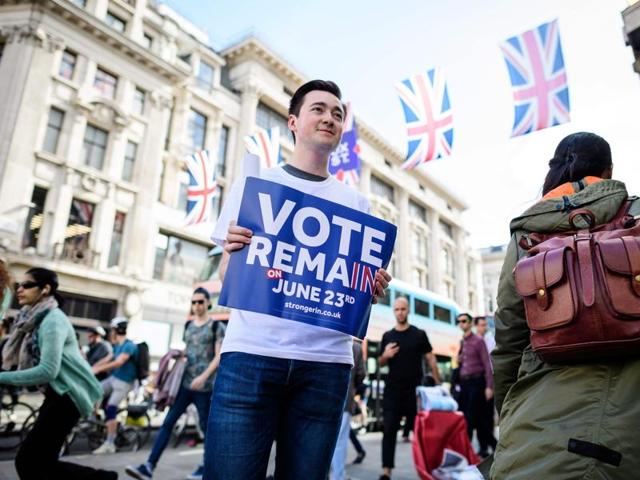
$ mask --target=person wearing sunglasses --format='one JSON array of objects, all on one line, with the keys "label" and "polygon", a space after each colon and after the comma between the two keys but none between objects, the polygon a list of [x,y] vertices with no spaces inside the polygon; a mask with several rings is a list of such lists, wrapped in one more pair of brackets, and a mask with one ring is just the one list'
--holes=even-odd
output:
[{"label": "person wearing sunglasses", "polygon": [[464,414],[467,424],[468,435],[471,441],[473,434],[476,429],[480,448],[479,455],[484,458],[488,456],[488,446],[495,450],[497,442],[492,432],[493,404],[493,374],[488,349],[482,337],[473,333],[473,320],[469,313],[462,313],[457,316],[457,322],[463,334],[458,360],[460,365],[460,409]]},{"label": "person wearing sunglasses", "polygon": [[[222,322],[213,320],[208,313],[211,305],[209,292],[205,288],[199,287],[192,293],[191,306],[192,319],[187,322],[183,338],[186,346],[184,355],[186,363],[181,385],[159,432],[147,461],[140,465],[127,467],[125,472],[132,477],[141,480],[153,478],[153,472],[169,440],[174,425],[191,403],[197,407],[200,429],[206,435],[208,417],[215,374],[218,367],[221,344],[225,334],[225,327]],[[204,465],[204,459],[194,472],[186,478],[189,480],[199,480],[203,477]]]},{"label": "person wearing sunglasses", "polygon": [[3,319],[6,312],[9,308],[11,303],[12,293],[10,286],[11,282],[11,278],[5,261],[0,258],[0,321]]},{"label": "person wearing sunglasses", "polygon": [[21,480],[74,479],[112,480],[117,478],[117,473],[60,461],[59,454],[66,437],[82,416],[88,416],[102,396],[100,385],[80,351],[72,324],[60,308],[64,302],[58,291],[58,278],[55,272],[42,268],[32,268],[26,272],[17,287],[17,298],[21,308],[13,331],[2,352],[3,364],[6,368],[17,367],[16,371],[0,372],[0,384],[23,386],[46,386],[45,399],[39,410],[38,416],[16,455],[15,466]]}]

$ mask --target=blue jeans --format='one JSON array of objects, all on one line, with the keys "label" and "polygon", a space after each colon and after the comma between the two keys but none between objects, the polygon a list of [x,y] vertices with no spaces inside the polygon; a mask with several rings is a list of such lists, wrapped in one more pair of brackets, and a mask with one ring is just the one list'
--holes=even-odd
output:
[{"label": "blue jeans", "polygon": [[341,426],[331,464],[331,469],[330,480],[345,480],[345,466],[346,462],[350,431],[351,431],[351,417],[350,413],[345,411],[343,413]]},{"label": "blue jeans", "polygon": [[157,436],[148,459],[148,462],[155,468],[164,450],[168,443],[174,426],[180,417],[191,403],[195,404],[198,412],[199,422],[202,432],[206,434],[207,422],[211,399],[211,391],[196,391],[181,386],[174,402],[166,416]]},{"label": "blue jeans", "polygon": [[264,480],[272,444],[276,440],[276,480],[326,480],[341,422],[350,376],[350,365],[284,359],[234,352],[222,354],[212,401],[205,450],[205,480]]}]

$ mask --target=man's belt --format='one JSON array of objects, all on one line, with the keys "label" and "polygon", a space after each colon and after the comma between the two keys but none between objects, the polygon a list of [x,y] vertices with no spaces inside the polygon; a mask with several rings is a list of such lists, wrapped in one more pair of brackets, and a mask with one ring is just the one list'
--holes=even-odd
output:
[{"label": "man's belt", "polygon": [[467,375],[461,375],[461,380],[470,380],[475,379],[484,378],[484,372],[480,373],[476,373]]}]

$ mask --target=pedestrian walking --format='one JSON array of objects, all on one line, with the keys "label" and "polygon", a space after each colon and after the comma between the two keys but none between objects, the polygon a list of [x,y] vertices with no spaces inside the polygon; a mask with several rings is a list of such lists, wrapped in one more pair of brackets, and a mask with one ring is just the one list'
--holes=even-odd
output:
[{"label": "pedestrian walking", "polygon": [[422,380],[423,376],[422,362],[424,357],[437,384],[441,382],[435,356],[426,332],[414,326],[409,324],[409,303],[407,297],[397,297],[394,303],[393,308],[396,321],[394,328],[384,333],[381,341],[379,361],[380,366],[388,365],[389,371],[384,389],[383,408],[382,472],[379,480],[389,480],[392,474],[392,470],[395,466],[395,453],[398,431],[402,417],[413,426],[417,411],[416,388]]},{"label": "pedestrian walking", "polygon": [[482,338],[486,345],[489,355],[494,349],[496,344],[494,336],[489,330],[489,326],[486,317],[482,316],[478,316],[480,317],[475,317],[473,322],[475,327],[475,334]]},{"label": "pedestrian walking", "polygon": [[73,480],[77,479],[112,480],[117,478],[117,473],[60,461],[59,454],[66,438],[81,417],[91,414],[95,403],[101,398],[102,391],[86,360],[82,358],[72,325],[60,308],[64,300],[58,292],[58,278],[55,272],[42,268],[31,268],[24,275],[17,289],[17,299],[21,307],[14,329],[2,352],[4,368],[17,367],[18,371],[0,372],[0,384],[22,386],[45,386],[45,398],[34,424],[19,449],[15,461],[16,469],[21,480]]},{"label": "pedestrian walking", "polygon": [[[331,467],[330,480],[345,480],[345,467],[347,455],[349,439],[353,431],[351,427],[351,413],[355,405],[354,399],[356,390],[362,383],[366,374],[362,352],[361,342],[353,340],[353,350],[354,366],[352,367],[349,388],[348,392],[336,445],[331,463]],[[362,451],[362,458],[364,458],[364,451],[356,436],[356,442],[355,444],[359,446],[358,457]]]},{"label": "pedestrian walking", "polygon": [[[88,339],[88,349],[86,355],[86,359],[91,366],[107,363],[111,358],[113,353],[113,349],[110,343],[105,340],[106,332],[104,328],[100,326],[90,326],[87,333]],[[101,381],[105,379],[109,374],[106,372],[101,372],[95,376]]]},{"label": "pedestrian walking", "polygon": [[479,455],[487,458],[489,446],[494,451],[496,446],[496,440],[493,434],[493,375],[488,351],[484,340],[472,332],[473,320],[470,314],[462,313],[457,316],[457,322],[463,332],[463,338],[459,355],[460,373],[460,409],[464,414],[467,425],[469,439],[473,439],[473,432],[476,431],[480,448]]},{"label": "pedestrian walking", "polygon": [[102,380],[101,384],[106,401],[105,415],[107,430],[105,442],[91,453],[96,454],[111,454],[116,452],[115,440],[117,435],[117,412],[120,404],[133,388],[137,376],[136,359],[138,349],[136,344],[127,338],[128,320],[123,317],[116,317],[111,322],[111,331],[114,342],[113,351],[109,361],[97,364],[92,367],[92,371],[97,375],[103,372],[111,372],[108,377]]},{"label": "pedestrian walking", "polygon": [[[578,208],[587,208],[593,216],[592,224],[598,226],[609,222],[625,207],[629,216],[640,216],[640,201],[629,195],[623,182],[612,179],[613,165],[610,146],[603,138],[592,133],[579,132],[565,137],[557,146],[542,188],[543,199],[510,222],[511,236],[499,283],[496,316],[496,349],[492,352],[495,381],[496,405],[500,418],[500,435],[490,475],[492,479],[526,480],[533,479],[573,480],[578,478],[619,479],[637,478],[640,471],[640,401],[640,359],[636,356],[623,357],[611,355],[583,360],[546,362],[532,350],[532,331],[527,322],[523,298],[517,291],[513,271],[519,259],[526,257],[528,241],[541,231],[546,235],[574,230],[569,217]],[[611,272],[623,280],[617,289],[594,299],[593,306],[606,300],[605,295],[620,294],[629,301],[628,305],[638,305],[633,276],[637,273],[638,256],[623,249],[613,252],[622,266],[619,273]],[[581,289],[577,297],[552,295],[548,307],[572,309],[572,298],[580,300],[587,289]],[[617,321],[625,326],[638,322],[638,309],[626,320]],[[638,245],[638,237],[630,236],[628,240],[615,239],[621,247],[624,242]],[[579,316],[588,309],[581,306],[570,326],[579,320]],[[536,288],[533,295],[546,296],[546,292]],[[586,241],[581,248],[585,252],[592,247]],[[563,257],[563,265],[569,265],[570,257]]]},{"label": "pedestrian walking", "polygon": [[[206,444],[205,468],[207,480],[232,479],[261,480],[265,478],[272,442],[276,440],[276,478],[326,480],[340,425],[353,361],[351,336],[337,331],[268,315],[234,309],[231,313],[212,401]],[[314,80],[303,85],[293,94],[289,109],[288,125],[294,138],[294,151],[286,166],[261,170],[261,178],[364,212],[369,210],[368,201],[358,192],[339,182],[328,173],[329,156],[340,141],[345,113],[339,88],[333,82]],[[232,187],[216,225],[212,238],[214,242],[225,247],[220,272],[224,278],[229,256],[251,242],[252,231],[236,224],[244,186],[243,180]],[[382,268],[376,271],[374,290],[375,296],[382,296],[390,277]],[[247,285],[247,293],[251,294],[251,285]]]},{"label": "pedestrian walking", "polygon": [[[180,417],[186,412],[189,405],[194,404],[197,409],[200,428],[206,436],[211,397],[216,371],[219,365],[221,345],[225,334],[225,327],[222,322],[213,320],[208,313],[211,305],[209,292],[205,288],[199,287],[193,293],[191,300],[191,307],[193,319],[187,322],[183,337],[185,344],[184,356],[186,363],[180,387],[173,403],[170,407],[156,438],[150,454],[145,463],[137,466],[130,466],[126,468],[126,473],[132,477],[141,480],[151,479],[158,462],[169,441],[173,428]],[[194,472],[187,476],[187,480],[202,480],[204,472],[204,459]]]},{"label": "pedestrian walking", "polygon": [[4,319],[5,314],[9,308],[11,304],[12,295],[11,284],[11,279],[6,262],[0,258],[0,322]]}]

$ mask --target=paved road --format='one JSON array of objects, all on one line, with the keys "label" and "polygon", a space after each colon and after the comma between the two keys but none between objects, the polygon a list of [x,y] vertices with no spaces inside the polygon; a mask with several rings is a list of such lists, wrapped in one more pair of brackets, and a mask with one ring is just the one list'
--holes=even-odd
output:
[{"label": "paved road", "polygon": [[[178,480],[186,477],[193,469],[201,459],[202,447],[181,447],[176,449],[169,447],[165,452],[155,473],[154,480]],[[348,465],[347,470],[347,476],[352,480],[377,480],[380,473],[380,465],[381,433],[367,433],[359,437],[367,453],[365,460],[362,465]],[[121,474],[120,479],[130,478],[124,474],[124,468],[128,465],[140,463],[145,460],[149,452],[148,448],[134,453],[119,453],[107,456],[77,455],[66,457],[67,460],[97,467],[117,470]],[[393,476],[394,480],[414,480],[418,478],[414,468],[411,450],[411,444],[405,443],[399,438],[396,456],[396,469]],[[18,480],[12,460],[0,461],[0,480]],[[273,451],[268,472],[273,472],[274,456]],[[350,446],[349,459],[355,458],[355,452]]]}]

